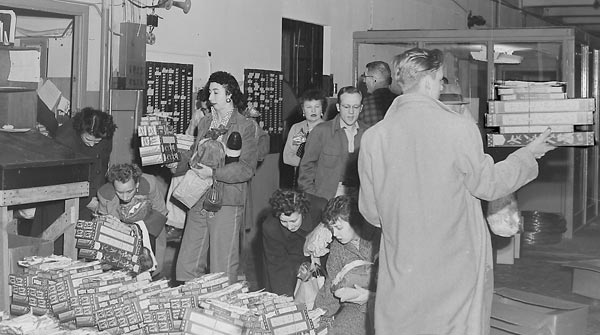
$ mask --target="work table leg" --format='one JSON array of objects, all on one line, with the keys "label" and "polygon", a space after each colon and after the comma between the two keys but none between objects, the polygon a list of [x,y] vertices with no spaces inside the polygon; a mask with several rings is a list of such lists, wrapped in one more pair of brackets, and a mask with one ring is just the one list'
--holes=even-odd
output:
[{"label": "work table leg", "polygon": [[75,231],[75,227],[77,223],[78,219],[79,211],[79,198],[74,198],[65,200],[65,212],[69,221],[69,226],[64,232],[64,243],[63,250],[65,256],[69,257],[74,260],[78,259],[77,258],[76,244]]},{"label": "work table leg", "polygon": [[1,268],[0,279],[0,311],[9,311],[10,301],[10,295],[9,280],[8,278],[10,271],[9,249],[8,244],[8,225],[12,218],[7,207],[0,207],[0,264]]}]

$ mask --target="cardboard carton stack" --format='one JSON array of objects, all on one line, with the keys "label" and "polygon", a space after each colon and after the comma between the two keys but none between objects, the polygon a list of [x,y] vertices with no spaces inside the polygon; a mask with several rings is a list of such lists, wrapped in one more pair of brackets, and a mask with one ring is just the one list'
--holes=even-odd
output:
[{"label": "cardboard carton stack", "polygon": [[21,274],[12,273],[9,277],[9,283],[11,286],[11,314],[16,315],[23,315],[30,311],[35,315],[43,315],[51,311],[61,318],[61,306],[68,302],[71,298],[75,296],[75,288],[81,283],[84,278],[102,273],[101,267],[99,262],[69,262],[67,264],[63,261],[40,266],[36,265],[30,266]]},{"label": "cardboard carton stack", "polygon": [[183,318],[182,331],[186,334],[275,334],[326,334],[328,323],[320,318],[325,312],[320,309],[308,311],[305,305],[295,303],[291,297],[281,296],[266,292],[256,292],[248,293],[245,283],[238,283],[227,286],[223,289],[199,295],[198,300],[198,308],[188,309]]},{"label": "cardboard carton stack", "polygon": [[138,135],[141,141],[139,150],[142,164],[144,166],[148,165],[165,164],[180,161],[180,156],[177,150],[177,140],[172,129],[165,118],[161,118],[157,116],[143,116],[138,127]]},{"label": "cardboard carton stack", "polygon": [[179,134],[175,134],[175,135],[177,139],[177,146],[178,150],[190,150],[195,141],[195,137],[193,135]]},{"label": "cardboard carton stack", "polygon": [[77,239],[76,246],[79,250],[79,258],[90,260],[100,260],[101,262],[109,264],[115,268],[136,272],[140,272],[140,266],[139,262],[142,251],[142,234],[139,227],[135,224],[127,225],[123,224],[112,216],[100,216],[91,221],[79,220],[76,226],[75,238]]},{"label": "cardboard carton stack", "polygon": [[10,308],[14,315],[23,314],[38,307],[37,314],[53,315],[64,327],[75,328],[96,327],[99,331],[113,334],[156,335],[213,334],[325,334],[330,320],[322,318],[324,311],[319,309],[308,311],[305,305],[294,303],[292,298],[265,292],[248,292],[247,282],[240,282],[229,285],[227,275],[223,273],[205,275],[178,287],[170,288],[165,280],[153,281],[147,271],[135,277],[124,271],[101,271],[99,261],[90,262],[74,261],[62,257],[60,262],[45,263],[29,266],[23,275],[11,274],[11,284],[13,288],[13,303],[18,308]]},{"label": "cardboard carton stack", "polygon": [[594,135],[593,131],[580,130],[581,127],[587,127],[594,123],[595,100],[591,98],[566,99],[565,83],[556,82],[501,81],[495,85],[499,100],[488,101],[488,112],[486,116],[486,126],[498,129],[497,133],[487,133],[488,146],[518,147],[527,145],[549,126],[553,131],[549,139],[550,143],[557,146],[589,146],[594,145]]},{"label": "cardboard carton stack", "polygon": [[493,297],[491,321],[491,335],[515,335],[538,334],[553,334],[586,335],[587,321],[589,306],[547,296],[506,288],[497,288]]}]

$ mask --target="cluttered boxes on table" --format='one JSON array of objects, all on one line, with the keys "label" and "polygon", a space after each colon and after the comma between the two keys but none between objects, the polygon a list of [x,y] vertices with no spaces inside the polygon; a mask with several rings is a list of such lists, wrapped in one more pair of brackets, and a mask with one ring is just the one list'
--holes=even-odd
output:
[{"label": "cluttered boxes on table", "polygon": [[587,326],[588,306],[586,305],[523,291],[506,288],[500,288],[495,290],[492,303],[491,330],[491,335],[514,335],[537,334],[560,335],[564,334],[575,335],[585,335]]},{"label": "cluttered boxes on table", "polygon": [[486,116],[486,127],[496,129],[492,132],[487,134],[487,143],[489,147],[520,147],[528,144],[547,128],[551,127],[552,133],[547,141],[551,144],[557,146],[593,146],[595,142],[595,133],[588,128],[594,123],[595,99],[591,98],[580,98],[568,99],[565,92],[566,87],[564,82],[553,82],[502,81],[495,84],[498,100],[488,101],[488,112]]},{"label": "cluttered boxes on table", "polygon": [[142,166],[171,163],[180,161],[180,155],[177,150],[177,139],[171,127],[165,118],[161,118],[157,116],[143,116],[138,127],[138,135],[140,138],[140,146],[139,150]]},{"label": "cluttered boxes on table", "polygon": [[569,267],[573,269],[572,284],[572,292],[581,295],[596,299],[600,299],[600,259],[592,259],[594,260],[576,261],[563,264],[563,266]]}]

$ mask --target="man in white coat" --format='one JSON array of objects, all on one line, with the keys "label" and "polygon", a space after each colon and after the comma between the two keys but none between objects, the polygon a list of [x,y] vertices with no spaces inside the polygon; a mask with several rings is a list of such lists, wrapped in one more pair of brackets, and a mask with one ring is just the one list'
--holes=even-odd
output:
[{"label": "man in white coat", "polygon": [[537,177],[538,167],[536,160],[555,147],[545,142],[551,132],[547,131],[525,147],[516,150],[503,161],[495,163],[492,158],[484,153],[480,132],[472,119],[453,111],[438,100],[443,76],[443,53],[439,50],[428,50],[414,48],[394,58],[394,78],[402,86],[404,93],[393,102],[383,120],[366,131],[362,139],[359,157],[360,194],[359,203],[360,211],[371,224],[382,227],[379,271],[375,313],[376,335],[399,334],[436,334],[477,335],[488,334],[493,285],[492,252],[489,233],[481,208],[480,199],[491,200],[510,194]]}]

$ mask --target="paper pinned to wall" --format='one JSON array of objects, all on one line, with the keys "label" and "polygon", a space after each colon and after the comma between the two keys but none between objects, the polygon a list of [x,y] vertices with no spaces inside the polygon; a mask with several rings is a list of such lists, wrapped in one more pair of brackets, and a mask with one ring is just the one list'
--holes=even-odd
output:
[{"label": "paper pinned to wall", "polygon": [[61,96],[61,92],[54,83],[50,80],[46,80],[42,86],[38,89],[37,93],[39,97],[50,110],[53,110]]},{"label": "paper pinned to wall", "polygon": [[35,82],[40,82],[40,52],[37,50],[12,50],[8,52],[11,64],[8,77],[8,81]]}]

